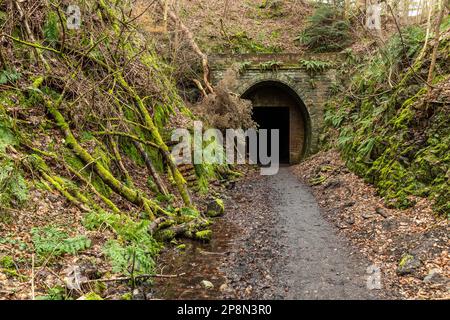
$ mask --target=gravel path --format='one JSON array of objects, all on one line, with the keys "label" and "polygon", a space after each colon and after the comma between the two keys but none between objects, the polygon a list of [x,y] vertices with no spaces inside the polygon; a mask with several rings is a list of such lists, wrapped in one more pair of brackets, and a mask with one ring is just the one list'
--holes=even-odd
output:
[{"label": "gravel path", "polygon": [[273,208],[273,213],[279,215],[279,222],[277,227],[281,228],[283,236],[279,240],[283,248],[281,264],[276,267],[279,283],[280,295],[285,299],[375,299],[377,293],[366,288],[367,274],[365,273],[369,263],[364,261],[355,254],[345,241],[336,235],[334,226],[330,225],[320,214],[320,210],[308,187],[299,182],[297,178],[292,174],[289,168],[280,168],[278,175],[266,177],[268,187],[278,194],[279,198]]},{"label": "gravel path", "polygon": [[[296,178],[288,167],[282,167],[277,175],[264,177],[255,172],[237,183],[223,194],[225,200],[226,214],[217,220],[213,227],[214,237],[210,243],[187,242],[188,246],[183,254],[174,249],[165,254],[161,264],[167,274],[185,272],[186,276],[158,281],[156,298],[215,299],[376,299],[380,293],[366,288],[368,262],[361,258],[360,253],[352,250],[348,243],[336,234],[337,228],[323,218],[316,201],[309,188],[303,184]],[[214,285],[213,289],[202,288],[201,280],[208,280]]]}]

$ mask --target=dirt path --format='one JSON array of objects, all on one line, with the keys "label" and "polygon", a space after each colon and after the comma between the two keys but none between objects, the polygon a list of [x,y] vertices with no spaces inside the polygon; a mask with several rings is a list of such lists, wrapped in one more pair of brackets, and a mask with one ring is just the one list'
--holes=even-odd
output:
[{"label": "dirt path", "polygon": [[274,214],[279,216],[281,220],[278,226],[282,231],[283,236],[279,240],[284,248],[282,254],[286,263],[278,266],[279,282],[285,288],[283,298],[292,299],[370,299],[375,297],[375,292],[366,289],[366,281],[367,277],[366,270],[369,265],[355,254],[344,240],[336,235],[334,226],[330,225],[321,215],[316,201],[309,188],[300,183],[296,177],[292,174],[289,168],[281,168],[279,173],[275,176],[267,177],[268,187],[279,194],[279,200],[273,209]]},{"label": "dirt path", "polygon": [[[378,297],[379,292],[366,289],[366,269],[370,263],[360,257],[359,253],[352,251],[348,244],[335,233],[336,228],[323,218],[316,201],[309,188],[303,184],[292,174],[291,168],[281,168],[278,175],[263,177],[255,174],[237,183],[226,195],[227,214],[215,224],[213,241],[200,247],[196,243],[191,243],[184,254],[171,253],[166,256],[166,266],[172,265],[169,271],[183,270],[188,273],[184,278],[161,282],[158,297],[195,299],[199,298],[284,299],[373,299]],[[203,288],[201,284],[202,279],[210,281],[214,285],[214,289]]]}]

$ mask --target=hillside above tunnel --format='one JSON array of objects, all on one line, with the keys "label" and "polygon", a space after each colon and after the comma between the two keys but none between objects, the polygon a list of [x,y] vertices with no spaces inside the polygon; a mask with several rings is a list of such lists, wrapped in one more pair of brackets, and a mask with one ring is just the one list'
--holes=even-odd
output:
[{"label": "hillside above tunnel", "polygon": [[260,0],[240,1],[200,0],[189,1],[183,0],[180,4],[180,16],[192,30],[199,45],[208,53],[259,53],[298,52],[302,51],[297,39],[304,27],[306,19],[312,10],[312,6],[304,1],[289,0],[285,1],[264,1]]}]

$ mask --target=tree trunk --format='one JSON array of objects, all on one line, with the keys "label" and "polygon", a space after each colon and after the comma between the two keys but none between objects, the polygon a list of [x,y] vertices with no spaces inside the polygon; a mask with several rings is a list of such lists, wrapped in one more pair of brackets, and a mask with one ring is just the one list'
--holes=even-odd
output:
[{"label": "tree trunk", "polygon": [[433,74],[436,62],[437,54],[439,46],[440,40],[440,26],[446,10],[447,10],[446,7],[443,2],[441,5],[442,7],[439,14],[435,28],[435,42],[432,54],[430,66],[427,81],[429,87],[433,79]]}]

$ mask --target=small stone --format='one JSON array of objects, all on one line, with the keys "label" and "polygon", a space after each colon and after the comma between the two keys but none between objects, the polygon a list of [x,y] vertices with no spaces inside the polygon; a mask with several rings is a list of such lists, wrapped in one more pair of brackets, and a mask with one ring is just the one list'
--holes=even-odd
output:
[{"label": "small stone", "polygon": [[223,283],[219,288],[220,291],[223,292],[230,292],[230,289],[228,285],[226,284],[228,283]]},{"label": "small stone", "polygon": [[350,225],[353,225],[355,223],[355,219],[353,215],[349,215],[347,216],[346,216],[344,220],[346,220],[344,221]]},{"label": "small stone", "polygon": [[365,212],[360,216],[364,219],[370,219],[374,217],[374,215],[370,213],[366,212]]},{"label": "small stone", "polygon": [[231,190],[235,188],[236,184],[236,183],[235,181],[231,181],[226,184],[226,188],[227,190]]},{"label": "small stone", "polygon": [[341,186],[341,181],[339,180],[333,180],[329,181],[329,182],[325,184],[324,188],[326,189],[331,188],[336,188]]},{"label": "small stone", "polygon": [[214,287],[213,283],[207,280],[202,280],[201,283],[200,283],[203,288],[208,289],[213,289]]},{"label": "small stone", "polygon": [[357,203],[354,201],[350,201],[346,202],[343,206],[345,208],[351,207],[355,205]]},{"label": "small stone", "polygon": [[389,216],[387,212],[382,208],[381,207],[377,207],[375,211],[377,211],[375,212],[385,218],[387,218]]},{"label": "small stone", "polygon": [[421,261],[414,256],[410,254],[404,254],[400,260],[396,271],[398,275],[404,275],[414,273],[421,265]]},{"label": "small stone", "polygon": [[246,295],[250,295],[251,294],[253,289],[252,286],[248,286],[245,290]]},{"label": "small stone", "polygon": [[426,283],[433,283],[435,284],[446,283],[450,280],[442,276],[439,269],[435,268],[433,269],[431,269],[428,274],[423,280]]},{"label": "small stone", "polygon": [[132,293],[132,299],[135,300],[145,300],[145,296],[144,292],[143,292],[138,289],[134,289]]},{"label": "small stone", "polygon": [[217,198],[208,203],[207,206],[206,215],[210,217],[216,217],[224,214],[224,204],[222,200]]},{"label": "small stone", "polygon": [[386,219],[388,220],[383,220],[381,224],[382,228],[387,231],[391,231],[395,229],[396,227],[396,222],[391,219]]},{"label": "small stone", "polygon": [[348,227],[349,226],[343,223],[338,222],[337,224],[336,222],[336,226],[340,229],[347,229]]}]

